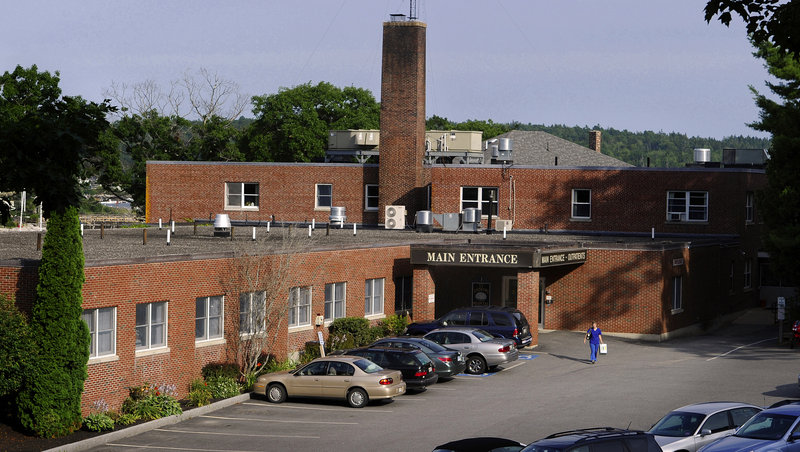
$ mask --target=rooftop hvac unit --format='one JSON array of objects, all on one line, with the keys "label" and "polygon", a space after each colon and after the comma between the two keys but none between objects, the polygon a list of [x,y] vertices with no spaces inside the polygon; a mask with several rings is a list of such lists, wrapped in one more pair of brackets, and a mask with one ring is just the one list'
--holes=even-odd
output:
[{"label": "rooftop hvac unit", "polygon": [[340,207],[334,206],[330,208],[329,222],[330,224],[342,227],[346,221],[346,207]]},{"label": "rooftop hvac unit", "polygon": [[385,208],[385,229],[399,229],[401,230],[405,228],[405,221],[406,211],[405,206],[401,205],[386,205]]},{"label": "rooftop hvac unit", "polygon": [[707,148],[694,148],[694,159],[695,163],[706,163],[711,161],[711,150]]},{"label": "rooftop hvac unit", "polygon": [[433,232],[433,219],[432,212],[427,210],[421,210],[416,212],[416,223],[415,228],[417,232]]}]

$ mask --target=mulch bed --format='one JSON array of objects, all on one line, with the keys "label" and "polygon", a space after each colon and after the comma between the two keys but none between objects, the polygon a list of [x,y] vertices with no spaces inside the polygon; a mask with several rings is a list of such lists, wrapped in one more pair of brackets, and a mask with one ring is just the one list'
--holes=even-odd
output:
[{"label": "mulch bed", "polygon": [[[91,438],[102,435],[109,432],[94,432],[83,429],[76,431],[69,435],[56,438],[43,438],[27,434],[17,421],[15,416],[10,413],[0,413],[0,451],[7,452],[16,452],[39,451],[45,450]],[[194,407],[189,405],[187,401],[181,399],[180,404],[184,412]],[[140,420],[129,426],[119,427],[115,427],[114,431],[121,430],[145,422]],[[212,400],[213,403],[218,400]]]}]

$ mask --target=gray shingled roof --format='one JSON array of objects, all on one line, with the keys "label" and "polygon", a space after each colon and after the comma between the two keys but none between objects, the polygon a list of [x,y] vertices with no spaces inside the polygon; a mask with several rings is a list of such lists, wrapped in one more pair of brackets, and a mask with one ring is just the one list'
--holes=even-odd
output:
[{"label": "gray shingled roof", "polygon": [[[557,156],[557,166],[594,167],[628,167],[635,166],[625,162],[542,131],[528,131],[514,130],[498,136],[495,138],[510,138],[512,142],[512,148],[513,164],[518,165],[549,166],[555,166]],[[491,162],[491,151],[484,151],[485,162]]]}]

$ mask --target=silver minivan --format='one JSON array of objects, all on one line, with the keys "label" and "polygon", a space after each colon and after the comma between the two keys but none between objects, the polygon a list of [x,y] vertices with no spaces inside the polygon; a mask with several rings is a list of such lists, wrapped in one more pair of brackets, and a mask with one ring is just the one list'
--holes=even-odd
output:
[{"label": "silver minivan", "polygon": [[733,434],[735,430],[756,414],[763,410],[760,407],[746,403],[732,402],[706,402],[681,407],[669,413],[656,423],[648,432],[654,435],[657,442],[664,452],[684,451],[693,452],[706,445],[716,440]]}]

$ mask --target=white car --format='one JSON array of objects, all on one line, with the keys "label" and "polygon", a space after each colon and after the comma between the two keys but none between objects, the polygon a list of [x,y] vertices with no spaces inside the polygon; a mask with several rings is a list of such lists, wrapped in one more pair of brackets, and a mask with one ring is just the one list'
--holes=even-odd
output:
[{"label": "white car", "polygon": [[684,406],[669,413],[656,423],[648,432],[654,435],[657,442],[664,452],[694,452],[703,446],[734,433],[737,429],[753,416],[762,411],[760,407],[746,403],[732,402],[708,402]]}]

